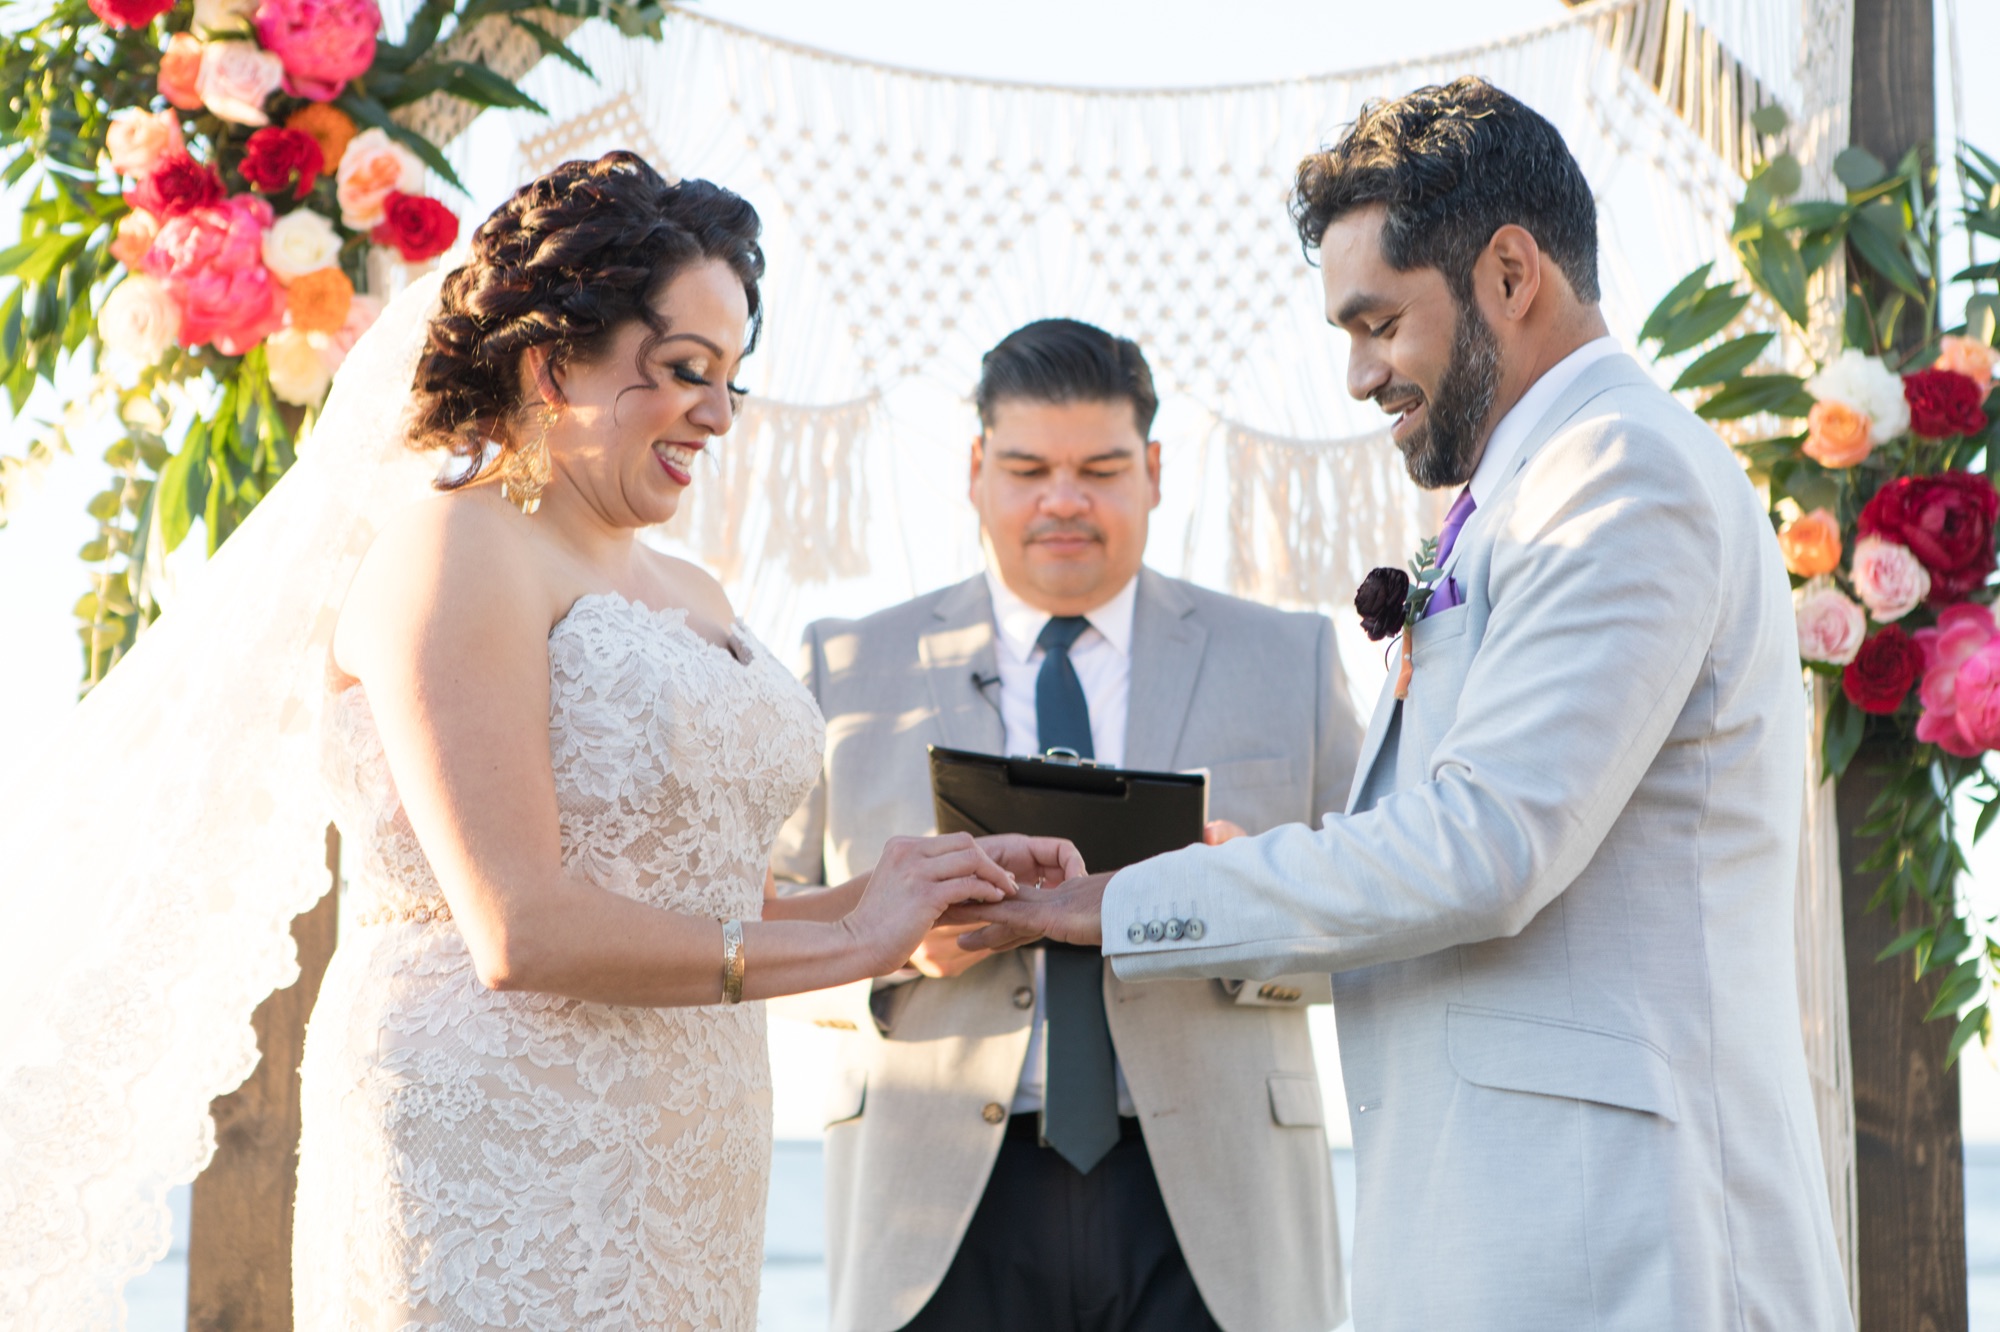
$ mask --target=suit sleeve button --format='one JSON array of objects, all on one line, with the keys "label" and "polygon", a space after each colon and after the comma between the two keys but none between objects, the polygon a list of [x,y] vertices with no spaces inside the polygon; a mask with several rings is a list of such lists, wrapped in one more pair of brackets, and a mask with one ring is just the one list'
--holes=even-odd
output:
[{"label": "suit sleeve button", "polygon": [[1145,942],[1147,937],[1147,929],[1144,924],[1135,922],[1128,927],[1127,934],[1128,941],[1135,945]]},{"label": "suit sleeve button", "polygon": [[1184,922],[1183,930],[1184,936],[1188,941],[1199,941],[1205,936],[1205,923],[1197,918],[1190,918]]},{"label": "suit sleeve button", "polygon": [[1158,920],[1153,920],[1145,925],[1145,934],[1148,941],[1157,943],[1166,937],[1166,925]]},{"label": "suit sleeve button", "polygon": [[1033,1007],[1035,1000],[1034,992],[1031,987],[1023,986],[1013,991],[1012,1000],[1013,1006],[1018,1009],[1025,1010]]},{"label": "suit sleeve button", "polygon": [[983,1107],[981,1114],[984,1121],[990,1125],[999,1125],[1007,1116],[1006,1108],[997,1102],[989,1102]]},{"label": "suit sleeve button", "polygon": [[1170,918],[1165,923],[1165,938],[1174,941],[1180,940],[1184,933],[1184,922],[1177,918]]}]

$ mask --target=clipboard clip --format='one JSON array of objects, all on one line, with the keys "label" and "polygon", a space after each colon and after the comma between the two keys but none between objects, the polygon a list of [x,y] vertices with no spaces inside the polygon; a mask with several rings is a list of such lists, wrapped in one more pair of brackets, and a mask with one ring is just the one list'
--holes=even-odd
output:
[{"label": "clipboard clip", "polygon": [[1033,756],[1036,760],[1070,767],[1098,767],[1096,760],[1083,758],[1079,752],[1070,747],[1056,746],[1049,749],[1040,755]]}]

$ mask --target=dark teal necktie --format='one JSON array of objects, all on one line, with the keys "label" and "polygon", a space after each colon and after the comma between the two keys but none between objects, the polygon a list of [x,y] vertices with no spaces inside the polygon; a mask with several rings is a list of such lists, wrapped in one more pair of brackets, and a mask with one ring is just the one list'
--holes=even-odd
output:
[{"label": "dark teal necktie", "polygon": [[[1087,1174],[1119,1140],[1113,1051],[1103,1001],[1101,951],[1054,943],[1045,947],[1046,1074],[1041,1123],[1041,1139],[1080,1172]],[[1065,747],[1083,758],[1094,758],[1088,704],[1068,652],[1089,624],[1083,616],[1052,617],[1036,642],[1045,653],[1036,684],[1038,740],[1043,752]]]}]

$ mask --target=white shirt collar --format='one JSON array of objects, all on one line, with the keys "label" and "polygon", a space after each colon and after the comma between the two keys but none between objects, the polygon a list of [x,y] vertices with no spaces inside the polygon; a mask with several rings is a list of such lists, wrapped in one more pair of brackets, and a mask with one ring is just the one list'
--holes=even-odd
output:
[{"label": "white shirt collar", "polygon": [[[990,563],[984,571],[993,605],[996,626],[1001,642],[1017,661],[1026,663],[1036,650],[1036,641],[1052,615],[1028,604],[1011,590]],[[1135,614],[1137,579],[1135,575],[1108,601],[1085,614],[1092,628],[1120,654],[1129,654]]]},{"label": "white shirt collar", "polygon": [[1623,350],[1616,338],[1608,335],[1583,344],[1537,379],[1495,427],[1469,485],[1475,505],[1483,506],[1508,478],[1521,448],[1530,433],[1560,397],[1591,364]]}]

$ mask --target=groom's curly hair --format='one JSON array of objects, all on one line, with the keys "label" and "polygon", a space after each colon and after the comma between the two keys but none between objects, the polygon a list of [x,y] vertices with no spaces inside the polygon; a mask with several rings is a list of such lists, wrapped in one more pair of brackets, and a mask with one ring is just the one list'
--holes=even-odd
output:
[{"label": "groom's curly hair", "polygon": [[473,479],[487,439],[510,448],[524,400],[521,355],[531,347],[549,347],[551,369],[600,357],[621,329],[636,320],[652,331],[638,352],[639,372],[650,384],[647,357],[669,331],[654,306],[661,292],[681,272],[702,261],[721,261],[742,281],[749,312],[748,348],[754,348],[760,324],[761,222],[751,203],[704,179],[669,182],[637,154],[616,150],[593,161],[567,161],[518,190],[474,232],[469,260],[445,278],[415,375],[411,444],[421,450],[443,447],[474,462],[438,484],[448,488]]},{"label": "groom's curly hair", "polygon": [[1499,227],[1513,223],[1526,229],[1564,274],[1579,301],[1595,302],[1600,298],[1595,201],[1583,173],[1557,128],[1527,105],[1480,78],[1465,77],[1443,86],[1425,86],[1391,101],[1367,103],[1337,144],[1306,157],[1298,169],[1291,212],[1307,254],[1317,249],[1328,227],[1345,214],[1376,203],[1386,207],[1381,243],[1385,260],[1397,270],[1436,267],[1462,302],[1470,298],[1473,265]]}]

